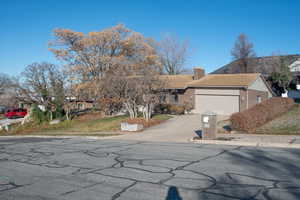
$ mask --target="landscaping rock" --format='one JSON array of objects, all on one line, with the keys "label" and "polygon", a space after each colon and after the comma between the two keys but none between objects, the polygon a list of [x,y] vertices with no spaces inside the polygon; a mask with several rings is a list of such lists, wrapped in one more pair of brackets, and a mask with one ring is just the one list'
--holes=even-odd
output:
[{"label": "landscaping rock", "polygon": [[62,121],[58,119],[57,120],[53,120],[48,123],[51,125],[58,124]]},{"label": "landscaping rock", "polygon": [[135,131],[139,131],[143,129],[144,128],[143,125],[139,124],[131,124],[124,122],[122,123],[121,124],[121,130],[124,131],[130,131],[134,132]]}]

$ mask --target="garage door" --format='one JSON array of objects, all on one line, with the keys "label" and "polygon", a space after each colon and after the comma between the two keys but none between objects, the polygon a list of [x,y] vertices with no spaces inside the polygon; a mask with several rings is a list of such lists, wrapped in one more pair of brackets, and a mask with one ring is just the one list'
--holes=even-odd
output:
[{"label": "garage door", "polygon": [[216,113],[220,115],[231,115],[232,113],[239,112],[239,96],[230,96],[212,95],[196,95],[195,98],[195,109],[196,113],[203,113],[207,111],[211,111]]}]

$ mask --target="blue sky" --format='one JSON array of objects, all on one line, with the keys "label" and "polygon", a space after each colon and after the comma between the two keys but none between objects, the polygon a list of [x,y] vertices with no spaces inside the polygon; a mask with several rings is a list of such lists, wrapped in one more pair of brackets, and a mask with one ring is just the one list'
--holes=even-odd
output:
[{"label": "blue sky", "polygon": [[230,53],[237,35],[244,32],[254,44],[255,50],[258,56],[270,55],[274,52],[280,52],[284,54],[300,54],[300,0],[294,0],[187,0],[183,1],[169,0],[116,0],[112,1],[100,0],[0,0],[0,72],[16,75],[22,71],[26,65],[36,62],[45,61],[58,63],[48,49],[47,43],[51,40],[53,28],[67,28],[87,33],[87,32],[100,30],[122,23],[132,30],[140,32],[147,37],[158,39],[166,33],[171,33],[182,39],[188,39],[193,52],[186,67],[201,66],[209,72],[228,63],[232,60]]}]

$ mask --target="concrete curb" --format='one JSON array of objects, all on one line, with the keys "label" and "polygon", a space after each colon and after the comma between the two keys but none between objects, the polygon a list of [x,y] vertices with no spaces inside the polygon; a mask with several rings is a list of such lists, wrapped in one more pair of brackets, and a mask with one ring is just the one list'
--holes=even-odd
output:
[{"label": "concrete curb", "polygon": [[224,145],[241,146],[249,146],[254,147],[252,146],[259,147],[268,147],[285,148],[293,148],[300,149],[300,144],[296,144],[280,143],[275,143],[257,142],[250,142],[232,141],[228,141],[210,140],[195,140],[191,139],[190,141],[194,143],[205,144],[209,144]]},{"label": "concrete curb", "polygon": [[43,135],[28,135],[18,136],[12,135],[14,136],[0,136],[0,141],[1,139],[10,138],[55,138],[60,139],[58,138],[66,139],[71,138],[69,139],[73,138],[77,138],[94,139],[101,139],[106,138],[119,136],[120,135],[113,136],[109,135],[111,136],[76,136],[72,135],[68,136],[59,136]]}]

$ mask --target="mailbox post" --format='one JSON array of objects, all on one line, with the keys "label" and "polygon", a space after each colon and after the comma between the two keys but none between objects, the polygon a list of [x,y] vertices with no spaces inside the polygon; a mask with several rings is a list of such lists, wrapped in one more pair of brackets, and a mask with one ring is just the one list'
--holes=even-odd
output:
[{"label": "mailbox post", "polygon": [[216,130],[217,118],[217,114],[212,112],[206,112],[201,115],[202,129],[202,139],[215,139],[216,137]]}]

